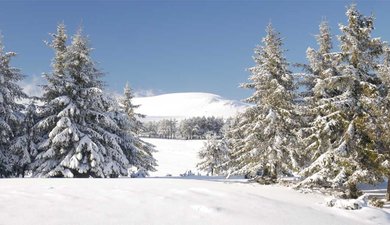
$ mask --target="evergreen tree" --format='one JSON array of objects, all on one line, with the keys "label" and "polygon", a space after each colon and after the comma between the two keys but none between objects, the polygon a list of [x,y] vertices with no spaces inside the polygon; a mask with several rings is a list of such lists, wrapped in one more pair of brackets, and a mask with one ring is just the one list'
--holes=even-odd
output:
[{"label": "evergreen tree", "polygon": [[277,32],[269,25],[266,30],[267,34],[263,41],[264,46],[256,47],[254,59],[257,64],[248,70],[252,73],[249,79],[251,82],[240,85],[244,88],[254,89],[254,94],[246,100],[255,105],[242,114],[242,119],[237,130],[240,134],[244,135],[244,140],[240,141],[233,150],[232,157],[235,173],[256,175],[257,173],[262,171],[262,175],[276,179],[279,175],[291,173],[292,170],[297,167],[297,154],[293,146],[295,138],[294,131],[295,126],[294,121],[294,109],[293,105],[294,95],[294,86],[292,74],[288,69],[288,64],[283,55],[282,45],[282,41]]},{"label": "evergreen tree", "polygon": [[338,103],[335,97],[341,93],[339,79],[340,75],[336,68],[339,63],[337,54],[331,52],[332,48],[332,41],[329,27],[327,22],[323,21],[320,25],[320,33],[316,37],[319,48],[317,51],[311,48],[307,48],[307,58],[310,64],[305,67],[307,71],[305,83],[308,91],[304,97],[304,106],[301,112],[304,123],[300,131],[300,146],[302,149],[301,153],[304,163],[304,168],[301,173],[305,180],[299,184],[307,187],[317,185],[323,187],[331,187],[330,183],[326,178],[334,166],[332,163],[316,163],[321,155],[332,149],[332,143],[342,134],[336,128],[343,125],[339,121],[338,109],[332,105]]},{"label": "evergreen tree", "polygon": [[[115,177],[127,174],[129,163],[120,145],[121,138],[116,134],[121,131],[109,113],[114,105],[113,101],[104,94],[102,89],[103,84],[100,79],[103,74],[97,69],[90,56],[91,51],[86,38],[82,36],[81,31],[74,35],[70,46],[63,48],[65,33],[60,25],[52,43],[56,56],[53,63],[53,70],[48,79],[48,84],[44,89],[43,102],[44,100],[43,119],[36,124],[37,133],[42,139],[38,146],[38,154],[34,163],[34,176],[46,177]],[[59,88],[57,84],[62,84],[63,88]]]},{"label": "evergreen tree", "polygon": [[28,106],[24,115],[24,117],[17,133],[18,135],[12,143],[10,149],[16,157],[16,159],[13,170],[16,175],[24,177],[26,173],[30,168],[30,164],[32,163],[34,159],[37,154],[37,147],[35,143],[38,141],[34,138],[38,138],[34,134],[34,126],[38,120],[37,109],[36,105],[33,100]]},{"label": "evergreen tree", "polygon": [[337,75],[318,85],[321,89],[320,94],[325,96],[325,106],[330,108],[326,117],[329,127],[324,127],[331,132],[330,138],[327,134],[320,136],[320,140],[328,145],[326,151],[317,158],[303,173],[313,180],[318,180],[332,187],[344,191],[347,197],[357,197],[359,193],[356,186],[360,182],[375,183],[382,179],[381,157],[379,153],[378,130],[378,107],[380,98],[379,87],[380,83],[375,70],[376,61],[382,53],[382,42],[376,38],[371,38],[371,33],[373,29],[373,18],[364,16],[359,13],[354,4],[347,9],[348,25],[339,25],[342,34],[339,38],[341,45],[341,52],[336,54],[335,61]]},{"label": "evergreen tree", "polygon": [[235,173],[234,169],[238,166],[235,164],[239,162],[236,158],[235,160],[234,154],[235,150],[240,149],[240,148],[243,144],[244,137],[243,132],[244,130],[240,124],[243,120],[241,114],[239,114],[234,117],[228,120],[225,124],[224,128],[223,139],[226,145],[228,152],[228,161],[224,162],[223,166],[225,169],[228,176]]},{"label": "evergreen tree", "polygon": [[19,69],[12,67],[10,64],[11,59],[17,54],[13,52],[5,52],[1,36],[0,38],[0,177],[6,177],[13,174],[13,167],[17,158],[10,149],[10,147],[16,136],[16,134],[21,125],[21,122],[23,118],[22,111],[24,107],[15,101],[28,97],[23,93],[22,88],[16,83],[24,78]]},{"label": "evergreen tree", "polygon": [[53,72],[48,74],[44,74],[45,79],[48,81],[48,85],[43,85],[43,99],[54,99],[60,96],[65,92],[70,90],[65,90],[67,86],[68,77],[66,77],[65,70],[65,64],[66,64],[65,60],[67,48],[66,44],[67,40],[65,25],[62,23],[57,26],[57,33],[51,35],[53,39],[51,43],[47,42],[46,44],[54,50],[55,56],[52,61]]},{"label": "evergreen tree", "polygon": [[381,118],[381,123],[380,121],[382,131],[380,137],[381,137],[382,147],[383,147],[382,151],[385,156],[385,161],[384,159],[383,165],[387,170],[387,179],[388,177],[387,185],[387,189],[386,200],[390,202],[390,119],[389,115],[390,103],[390,47],[385,45],[384,52],[383,62],[379,66],[379,74],[381,79],[383,83],[382,94],[383,98],[381,106],[382,106],[381,111],[383,116]]},{"label": "evergreen tree", "polygon": [[145,118],[145,115],[141,114],[135,112],[135,109],[139,108],[140,105],[135,105],[131,102],[134,97],[133,91],[128,83],[126,83],[126,85],[124,89],[124,96],[121,101],[120,103],[121,103],[123,109],[128,116],[131,121],[133,128],[132,127],[133,132],[137,133],[138,134],[141,130],[143,127],[142,123],[140,122],[138,118]]},{"label": "evergreen tree", "polygon": [[228,161],[228,150],[226,144],[223,140],[217,140],[215,136],[209,136],[204,144],[203,148],[201,149],[199,153],[199,158],[202,160],[197,164],[197,168],[201,170],[211,174],[211,176],[216,175],[220,175],[223,171],[227,170],[222,166]]},{"label": "evergreen tree", "polygon": [[120,102],[121,109],[117,110],[115,118],[118,122],[119,126],[123,132],[123,136],[122,149],[124,149],[127,157],[131,165],[136,167],[138,171],[139,170],[146,170],[145,172],[151,171],[154,172],[157,165],[155,158],[153,157],[153,153],[156,151],[153,145],[144,141],[139,138],[137,134],[143,127],[142,123],[140,122],[138,118],[145,117],[141,114],[135,113],[135,109],[140,106],[132,104],[133,94],[129,85],[127,83],[124,89],[124,95]]}]

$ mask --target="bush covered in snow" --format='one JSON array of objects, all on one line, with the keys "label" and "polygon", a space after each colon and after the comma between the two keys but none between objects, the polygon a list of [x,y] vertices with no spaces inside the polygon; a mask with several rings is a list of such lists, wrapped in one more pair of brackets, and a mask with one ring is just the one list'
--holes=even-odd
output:
[{"label": "bush covered in snow", "polygon": [[385,203],[385,201],[377,198],[378,197],[374,197],[370,199],[368,203],[369,205],[379,208],[383,208]]},{"label": "bush covered in snow", "polygon": [[355,210],[360,209],[365,206],[367,206],[368,201],[368,197],[367,195],[363,195],[356,199],[341,199],[332,197],[326,199],[326,205],[329,207],[333,207],[350,210]]},{"label": "bush covered in snow", "polygon": [[147,170],[143,168],[140,168],[136,171],[131,172],[130,177],[133,178],[145,178],[145,177],[149,176],[149,174]]},{"label": "bush covered in snow", "polygon": [[360,209],[364,207],[371,206],[379,208],[383,207],[385,202],[383,200],[379,199],[376,196],[372,197],[367,194],[363,194],[363,195],[356,199],[343,199],[331,197],[326,199],[326,205],[329,207],[334,207],[349,210],[355,210]]}]

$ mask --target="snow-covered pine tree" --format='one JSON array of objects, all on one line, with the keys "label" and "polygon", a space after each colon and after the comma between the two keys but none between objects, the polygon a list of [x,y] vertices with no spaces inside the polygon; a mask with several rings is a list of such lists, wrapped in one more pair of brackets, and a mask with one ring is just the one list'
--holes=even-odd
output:
[{"label": "snow-covered pine tree", "polygon": [[140,106],[132,104],[133,95],[132,91],[129,85],[127,83],[124,89],[124,96],[120,100],[120,109],[114,113],[116,121],[123,132],[123,138],[122,147],[131,165],[132,166],[136,167],[138,171],[143,170],[147,173],[149,171],[154,172],[157,165],[155,158],[153,157],[153,153],[156,151],[153,145],[142,140],[138,136],[138,132],[143,129],[143,125],[139,119],[140,118],[145,117],[141,114],[135,113],[135,109]]},{"label": "snow-covered pine tree", "polygon": [[198,155],[201,161],[196,165],[199,170],[207,172],[207,174],[211,174],[211,176],[216,175],[221,175],[227,169],[223,167],[228,160],[228,149],[226,143],[222,140],[217,140],[215,136],[208,136],[206,141],[203,147],[200,151]]},{"label": "snow-covered pine tree", "polygon": [[390,54],[390,47],[385,45],[384,49],[384,53],[383,62],[379,66],[378,72],[380,77],[383,84],[382,93],[383,98],[382,103],[382,110],[381,108],[382,115],[380,124],[381,124],[382,131],[381,135],[381,139],[383,150],[382,150],[385,157],[383,165],[388,170],[386,171],[388,180],[387,183],[387,189],[386,200],[390,202],[390,116],[389,118],[390,112]]},{"label": "snow-covered pine tree", "polygon": [[241,84],[241,87],[245,88],[254,89],[254,94],[245,101],[256,105],[246,110],[241,116],[241,120],[238,124],[240,127],[236,130],[245,138],[238,143],[233,150],[232,157],[235,173],[242,174],[250,174],[255,175],[262,171],[263,176],[275,179],[280,175],[289,174],[297,165],[296,159],[297,154],[293,145],[295,141],[294,129],[295,129],[293,101],[295,97],[294,90],[295,89],[292,75],[288,68],[288,64],[283,55],[282,45],[282,41],[277,32],[269,25],[266,30],[267,34],[263,41],[263,46],[256,47],[254,58],[256,65],[248,70],[253,74],[249,77],[250,83]]},{"label": "snow-covered pine tree", "polygon": [[124,90],[124,96],[121,100],[120,102],[123,108],[131,121],[132,125],[133,123],[132,131],[138,134],[141,131],[143,127],[142,122],[138,119],[143,117],[144,119],[145,115],[138,113],[135,112],[135,109],[139,108],[140,105],[135,105],[131,102],[134,97],[133,91],[128,83],[126,83]]},{"label": "snow-covered pine tree", "polygon": [[309,97],[305,99],[305,103],[313,104],[311,102],[316,100],[312,97],[316,94],[313,93],[315,85],[318,83],[318,78],[321,79],[329,76],[328,69],[333,67],[331,66],[333,61],[330,54],[333,47],[332,41],[332,37],[328,23],[325,19],[319,24],[319,29],[320,33],[315,36],[319,49],[315,51],[313,48],[309,47],[306,52],[307,58],[309,61],[309,65],[305,64],[297,64],[298,67],[302,67],[307,73],[304,74],[299,82],[299,84],[305,87],[299,94],[304,97]]},{"label": "snow-covered pine tree", "polygon": [[[332,52],[332,40],[330,30],[327,22],[323,21],[319,27],[320,33],[316,37],[319,49],[315,50],[309,47],[307,50],[307,58],[310,64],[303,67],[307,70],[305,83],[307,90],[304,97],[304,105],[301,109],[301,116],[304,122],[302,127],[299,131],[299,140],[301,150],[300,153],[303,159],[303,169],[300,173],[305,179],[298,185],[309,187],[317,186],[324,187],[330,187],[331,185],[327,178],[331,172],[334,165],[331,163],[317,163],[318,160],[322,160],[321,155],[332,150],[332,144],[340,134],[336,128],[343,125],[339,123],[339,117],[338,110],[333,104],[338,100],[334,98],[340,94],[339,74],[336,68],[340,61],[338,55]],[[332,154],[327,157],[333,158]]]},{"label": "snow-covered pine tree", "polygon": [[17,54],[13,52],[6,52],[5,53],[1,35],[0,37],[0,177],[6,177],[14,174],[13,167],[17,158],[10,149],[10,148],[23,119],[22,111],[24,107],[16,101],[27,97],[17,82],[24,78],[19,69],[12,67],[10,64],[11,59]]},{"label": "snow-covered pine tree", "polygon": [[37,109],[35,101],[31,101],[26,110],[24,114],[24,117],[20,126],[19,127],[19,131],[16,132],[17,136],[11,144],[10,149],[13,153],[15,155],[16,159],[13,170],[14,170],[15,175],[24,177],[29,169],[30,171],[30,166],[34,159],[37,154],[37,147],[35,143],[38,141],[34,138],[38,138],[34,134],[34,127],[38,120]]},{"label": "snow-covered pine tree", "polygon": [[[38,135],[43,138],[38,147],[38,153],[35,163],[34,176],[45,177],[115,177],[127,174],[129,163],[120,145],[121,138],[115,133],[120,133],[120,129],[109,113],[113,105],[112,99],[104,95],[102,88],[103,84],[100,79],[103,74],[97,69],[90,56],[91,49],[86,38],[81,34],[81,30],[73,36],[71,45],[64,49],[60,48],[66,39],[60,38],[67,36],[61,34],[63,29],[60,25],[52,43],[56,56],[53,63],[53,71],[49,76],[55,80],[48,79],[48,84],[44,89],[43,100],[45,104],[43,111],[44,118],[36,125]],[[63,88],[56,89],[58,83],[63,84]]]},{"label": "snow-covered pine tree", "polygon": [[67,40],[66,29],[64,23],[60,23],[57,27],[57,33],[51,35],[53,39],[51,43],[47,42],[46,44],[52,48],[55,52],[55,56],[52,61],[53,72],[48,74],[44,74],[45,79],[48,81],[48,85],[43,85],[43,99],[54,99],[62,95],[66,90],[66,84],[67,78],[65,74],[65,60],[67,48],[66,44]]},{"label": "snow-covered pine tree", "polygon": [[228,160],[222,165],[226,171],[226,174],[229,176],[235,172],[234,169],[238,167],[237,166],[238,161],[234,159],[233,155],[234,155],[235,150],[240,149],[243,143],[244,137],[243,133],[242,135],[243,130],[239,123],[242,122],[241,114],[240,113],[236,115],[236,116],[229,119],[226,122],[223,129],[223,138],[222,138],[226,145],[226,147],[228,151]]},{"label": "snow-covered pine tree", "polygon": [[380,98],[379,88],[380,82],[377,76],[375,68],[376,62],[382,53],[382,42],[377,38],[371,38],[371,33],[373,29],[373,18],[363,16],[353,4],[347,9],[348,25],[339,25],[342,34],[339,38],[341,45],[341,52],[336,54],[336,67],[338,75],[332,77],[329,83],[319,85],[323,94],[332,93],[330,102],[329,102],[332,113],[327,115],[329,122],[329,129],[332,133],[327,151],[320,155],[304,172],[310,176],[321,176],[321,180],[336,189],[340,189],[345,193],[345,197],[357,197],[359,193],[356,186],[359,182],[374,183],[382,179],[383,173],[379,151],[379,133],[378,114],[380,114],[378,109]]},{"label": "snow-covered pine tree", "polygon": [[244,175],[248,177],[253,177],[257,176],[262,168],[260,167],[251,170],[247,169],[244,170],[242,169],[254,165],[248,165],[248,160],[244,160],[243,156],[244,156],[250,143],[246,143],[249,137],[254,137],[251,129],[252,125],[251,121],[254,121],[254,112],[258,109],[255,107],[250,107],[244,112],[237,115],[234,119],[231,126],[228,131],[224,134],[224,138],[226,143],[229,150],[229,161],[225,163],[227,168],[228,176],[233,175]]}]

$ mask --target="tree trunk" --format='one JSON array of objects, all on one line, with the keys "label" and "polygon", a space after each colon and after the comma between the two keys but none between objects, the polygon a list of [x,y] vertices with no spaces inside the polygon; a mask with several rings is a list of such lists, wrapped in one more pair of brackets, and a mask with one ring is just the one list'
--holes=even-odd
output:
[{"label": "tree trunk", "polygon": [[348,198],[355,199],[359,197],[362,193],[357,187],[357,186],[354,182],[353,184],[349,184],[347,188],[346,197]]},{"label": "tree trunk", "polygon": [[275,162],[272,169],[271,167],[271,179],[275,181],[277,180],[277,165]]},{"label": "tree trunk", "polygon": [[26,167],[28,166],[24,165],[22,168],[22,178],[26,177],[25,176]]}]

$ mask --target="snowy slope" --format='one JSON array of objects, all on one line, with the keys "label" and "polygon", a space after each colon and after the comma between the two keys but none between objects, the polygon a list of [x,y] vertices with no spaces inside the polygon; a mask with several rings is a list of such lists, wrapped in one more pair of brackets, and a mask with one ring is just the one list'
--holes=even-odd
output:
[{"label": "snowy slope", "polygon": [[205,141],[203,140],[182,140],[160,139],[152,139],[147,138],[142,139],[156,146],[157,151],[154,155],[158,162],[157,171],[150,174],[152,176],[165,176],[170,173],[173,176],[178,176],[189,170],[196,174],[198,173],[195,165],[199,162],[198,153],[202,147]]},{"label": "snowy slope", "polygon": [[[303,194],[288,188],[274,185],[265,186],[253,183],[246,183],[246,180],[228,180],[212,177],[194,177],[175,177],[127,179],[35,179],[31,178],[19,179],[0,179],[0,224],[12,225],[25,224],[54,225],[79,224],[87,225],[98,224],[106,225],[127,224],[152,225],[156,224],[173,225],[221,225],[253,225],[283,225],[288,224],[311,225],[334,224],[347,225],[370,224],[390,224],[390,209],[377,209],[368,207],[358,210],[352,211],[326,207],[324,203],[324,196],[319,194]],[[144,139],[156,145],[159,152],[155,155],[160,165],[155,175],[177,174],[189,169],[194,169],[197,162],[197,153],[204,141]]]},{"label": "snowy slope", "polygon": [[351,211],[329,208],[322,204],[324,196],[313,194],[303,194],[284,187],[274,186],[263,186],[256,184],[247,184],[237,180],[205,180],[170,178],[109,179],[0,179],[0,224],[14,225],[21,224],[58,225],[74,224],[93,225],[128,224],[151,225],[157,224],[174,225],[218,225],[222,224],[227,225],[256,225],[260,224],[271,225],[279,224],[302,225],[330,225],[386,224],[390,223],[389,212],[372,208],[365,208],[361,210]]},{"label": "snowy slope", "polygon": [[206,93],[199,93],[196,92],[192,93],[178,93],[166,94],[149,97],[139,97],[133,99],[134,104],[141,105],[136,111],[147,116],[146,120],[157,120],[165,118],[175,118],[179,120],[186,118],[198,116],[211,116],[227,118],[231,117],[244,110],[247,106],[247,105],[238,101],[228,100],[214,94]]}]

